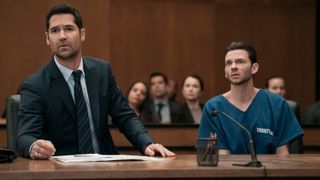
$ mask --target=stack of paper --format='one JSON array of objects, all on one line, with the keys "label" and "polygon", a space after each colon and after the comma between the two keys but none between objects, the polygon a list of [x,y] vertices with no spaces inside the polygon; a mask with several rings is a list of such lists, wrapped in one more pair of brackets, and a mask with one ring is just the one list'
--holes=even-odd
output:
[{"label": "stack of paper", "polygon": [[88,162],[96,162],[115,161],[129,161],[133,160],[138,161],[161,161],[165,160],[164,158],[150,157],[146,156],[130,155],[111,155],[91,154],[75,154],[77,155],[72,155],[54,156],[49,159],[51,160],[55,160],[68,163]]}]

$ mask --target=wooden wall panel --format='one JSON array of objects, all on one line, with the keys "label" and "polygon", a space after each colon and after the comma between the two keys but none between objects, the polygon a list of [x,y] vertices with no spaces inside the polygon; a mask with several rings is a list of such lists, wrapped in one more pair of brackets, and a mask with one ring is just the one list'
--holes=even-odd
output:
[{"label": "wooden wall panel", "polygon": [[131,82],[141,79],[146,81],[150,73],[154,71],[161,71],[169,76],[181,81],[186,75],[195,73],[201,75],[209,83],[212,79],[212,73],[214,70],[212,61],[215,54],[215,50],[213,46],[215,40],[213,35],[215,30],[213,9],[214,1],[203,1],[199,0],[187,1],[168,1],[156,0],[152,1],[142,0],[134,1],[128,0],[112,1],[112,46],[111,57],[115,72],[119,77],[122,74],[128,74],[125,78],[119,79],[120,86],[126,89]]},{"label": "wooden wall panel", "polygon": [[10,95],[16,93],[16,92],[21,81],[49,61],[51,57],[51,53],[50,48],[46,45],[45,36],[45,17],[49,9],[54,5],[60,2],[68,3],[78,7],[83,15],[84,23],[86,30],[86,40],[83,46],[83,52],[84,54],[106,59],[110,57],[110,34],[109,30],[110,26],[109,11],[110,0],[95,0],[85,1],[69,0],[65,1],[49,0],[44,1],[38,0],[30,0],[26,1],[14,0],[6,0],[1,2],[0,11],[0,20],[1,24],[0,33],[1,37],[0,46],[0,88],[0,112],[2,113],[5,107],[5,98]]},{"label": "wooden wall panel", "polygon": [[[224,48],[233,40],[242,40],[250,42],[257,48],[259,61],[261,67],[255,78],[257,87],[263,87],[264,81],[270,75],[277,74],[285,77],[287,81],[288,93],[288,98],[298,101],[303,108],[315,101],[315,26],[316,0],[96,0],[84,1],[69,0],[64,2],[72,4],[79,8],[84,18],[84,23],[86,30],[86,41],[83,46],[83,54],[109,60],[113,67],[114,72],[121,88],[126,91],[130,83],[136,80],[147,80],[148,75],[153,71],[161,71],[180,81],[188,74],[199,74],[205,80],[205,88],[204,101],[215,95],[222,93],[229,88],[229,84],[224,77]],[[43,1],[39,0],[20,1],[16,0],[3,0],[0,7],[0,21],[2,25],[0,29],[0,82],[1,86],[0,97],[0,110],[4,109],[5,97],[16,92],[20,82],[30,74],[49,61],[51,53],[45,42],[44,29],[44,19],[49,8],[54,4],[63,1],[52,0]]]},{"label": "wooden wall panel", "polygon": [[[264,87],[264,83],[267,78],[273,75],[279,75],[284,77],[287,82],[287,98],[295,100],[302,106],[302,110],[307,105],[313,103],[315,99],[315,18],[315,1],[286,0],[276,1],[249,1],[225,1],[221,0],[216,3],[216,8],[217,28],[216,33],[217,40],[215,41],[217,52],[223,52],[226,46],[233,40],[243,40],[251,43],[256,47],[258,54],[258,61],[260,65],[260,69],[255,78],[255,82],[258,87]],[[215,81],[221,84],[225,81],[221,75],[223,74],[223,68],[218,68]],[[220,60],[215,66],[220,67],[224,66]],[[224,54],[219,54],[218,60],[223,58]]]}]

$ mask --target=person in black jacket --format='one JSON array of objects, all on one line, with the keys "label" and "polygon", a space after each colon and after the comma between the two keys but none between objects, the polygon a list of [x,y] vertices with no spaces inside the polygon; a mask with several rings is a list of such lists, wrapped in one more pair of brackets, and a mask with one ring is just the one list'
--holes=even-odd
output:
[{"label": "person in black jacket", "polygon": [[192,117],[188,116],[188,111],[186,107],[176,101],[169,100],[167,93],[167,85],[168,81],[166,76],[162,73],[158,72],[153,72],[149,77],[149,86],[150,98],[144,105],[142,109],[141,116],[141,120],[145,123],[173,124],[180,123],[193,123]]}]

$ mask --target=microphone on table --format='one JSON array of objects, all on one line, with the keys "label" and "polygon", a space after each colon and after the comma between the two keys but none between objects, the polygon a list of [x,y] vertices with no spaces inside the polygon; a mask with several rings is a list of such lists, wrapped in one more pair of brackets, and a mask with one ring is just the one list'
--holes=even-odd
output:
[{"label": "microphone on table", "polygon": [[251,157],[251,161],[249,163],[245,164],[232,164],[238,166],[256,167],[261,167],[262,165],[262,163],[261,162],[257,160],[257,156],[256,156],[254,144],[250,133],[247,128],[246,128],[242,125],[227,114],[221,111],[216,111],[216,110],[212,112],[213,117],[214,116],[217,116],[221,114],[222,115],[226,117],[226,118],[234,123],[246,132],[249,138],[249,145],[248,145]]}]

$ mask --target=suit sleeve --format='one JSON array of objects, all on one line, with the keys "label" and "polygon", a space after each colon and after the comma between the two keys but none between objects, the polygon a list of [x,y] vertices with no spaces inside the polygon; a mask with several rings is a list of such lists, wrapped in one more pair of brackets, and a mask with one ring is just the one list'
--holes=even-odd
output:
[{"label": "suit sleeve", "polygon": [[25,157],[30,157],[29,153],[29,149],[32,143],[38,139],[41,135],[41,130],[44,124],[44,104],[41,99],[36,89],[31,80],[27,80],[22,84],[21,91],[21,101],[19,113],[19,119],[17,131],[17,147],[19,155]]},{"label": "suit sleeve", "polygon": [[112,118],[112,121],[126,137],[133,145],[137,149],[143,154],[144,152],[144,148],[149,144],[154,142],[141,122],[133,111],[129,106],[127,102],[123,96],[120,90],[112,73],[110,66],[107,66],[109,74],[108,76],[109,78],[108,82],[110,82],[109,87],[109,91],[111,96],[109,104],[110,110],[110,114]]}]

